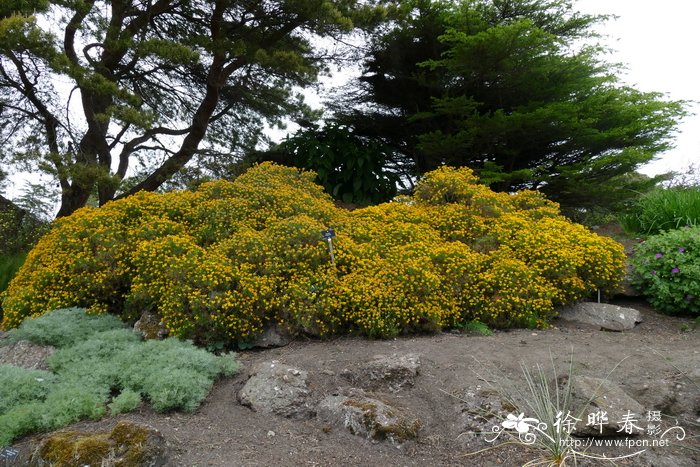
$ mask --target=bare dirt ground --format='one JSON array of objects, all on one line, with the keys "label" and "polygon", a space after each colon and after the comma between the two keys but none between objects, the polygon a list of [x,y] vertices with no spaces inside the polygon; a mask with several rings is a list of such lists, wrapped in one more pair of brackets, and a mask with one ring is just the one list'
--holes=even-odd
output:
[{"label": "bare dirt ground", "polygon": [[[664,412],[679,411],[673,405],[675,398],[694,404],[692,411],[663,418],[666,425],[677,423],[685,429],[686,439],[670,446],[649,449],[640,456],[620,461],[616,465],[652,466],[667,465],[700,465],[699,419],[697,399],[700,395],[700,388],[687,377],[700,367],[700,330],[686,330],[692,320],[659,315],[638,300],[631,303],[643,313],[644,321],[632,330],[620,333],[602,331],[589,326],[558,322],[549,330],[513,330],[489,336],[453,333],[405,337],[385,341],[346,337],[329,340],[296,341],[282,348],[241,352],[238,357],[243,367],[238,375],[218,382],[204,404],[193,414],[157,414],[145,405],[136,412],[95,422],[82,422],[68,428],[90,431],[110,429],[120,420],[125,419],[147,424],[161,431],[168,443],[170,466],[315,466],[350,465],[375,466],[522,465],[541,456],[538,452],[519,446],[509,445],[469,456],[473,452],[493,446],[484,440],[484,435],[467,434],[475,423],[490,426],[499,425],[500,419],[480,420],[479,404],[491,393],[490,386],[504,383],[488,376],[488,368],[498,368],[509,384],[520,385],[523,381],[520,363],[549,365],[551,354],[561,370],[565,368],[572,352],[576,374],[603,378],[625,357],[609,378],[648,409],[665,404]],[[316,400],[340,391],[350,383],[342,375],[343,370],[378,355],[405,354],[420,354],[421,368],[413,386],[395,393],[383,393],[374,396],[410,411],[423,425],[416,440],[404,443],[400,447],[355,436],[343,429],[328,426],[317,418],[294,420],[255,412],[239,403],[237,395],[249,376],[250,367],[259,362],[275,360],[309,371],[309,388]],[[40,434],[20,440],[15,446],[21,454],[12,465],[24,465]],[[622,456],[640,449],[617,447],[595,451],[610,456]],[[578,465],[602,465],[601,461],[582,461]]]}]

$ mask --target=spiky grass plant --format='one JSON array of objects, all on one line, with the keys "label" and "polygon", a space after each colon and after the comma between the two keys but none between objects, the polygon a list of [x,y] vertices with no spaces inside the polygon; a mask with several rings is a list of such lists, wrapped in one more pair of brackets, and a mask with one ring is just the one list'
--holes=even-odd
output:
[{"label": "spiky grass plant", "polygon": [[[526,442],[532,439],[540,450],[547,454],[542,461],[533,460],[527,464],[532,465],[544,464],[560,466],[565,464],[567,459],[571,456],[575,457],[576,453],[571,451],[568,447],[571,430],[563,429],[561,424],[543,422],[561,420],[562,414],[571,414],[572,404],[572,394],[573,358],[570,358],[565,386],[561,388],[557,376],[556,367],[550,354],[552,369],[552,378],[550,379],[542,366],[537,364],[534,371],[530,369],[521,362],[520,365],[526,385],[526,390],[521,390],[516,386],[518,399],[523,401],[529,413],[534,415],[538,422],[532,427],[541,435],[527,438]],[[515,400],[510,400],[513,405],[522,407],[522,404],[518,405]],[[581,414],[575,418],[580,418]]]},{"label": "spiky grass plant", "polygon": [[[578,407],[573,398],[574,360],[572,351],[564,378],[560,377],[553,356],[550,351],[551,374],[544,366],[537,364],[532,370],[522,362],[520,363],[524,384],[517,385],[499,371],[494,380],[502,382],[497,387],[489,382],[492,378],[479,377],[500,393],[515,410],[516,414],[511,413],[488,434],[493,436],[485,441],[493,443],[503,435],[509,439],[491,447],[467,454],[473,455],[507,445],[518,445],[536,450],[541,455],[524,464],[525,467],[543,466],[554,467],[562,467],[572,463],[576,466],[578,457],[613,462],[640,454],[636,453],[626,456],[612,457],[601,457],[578,450],[580,443],[573,439],[573,426],[567,424],[571,420],[582,420],[584,414],[593,400],[593,396]],[[614,366],[594,391],[594,395],[599,392],[603,384],[627,357],[625,357]]]},{"label": "spiky grass plant", "polygon": [[653,235],[665,230],[677,229],[684,226],[697,226],[700,222],[700,187],[659,188],[641,196],[630,209],[627,213],[622,214],[619,218],[620,223],[624,230],[629,234]]}]

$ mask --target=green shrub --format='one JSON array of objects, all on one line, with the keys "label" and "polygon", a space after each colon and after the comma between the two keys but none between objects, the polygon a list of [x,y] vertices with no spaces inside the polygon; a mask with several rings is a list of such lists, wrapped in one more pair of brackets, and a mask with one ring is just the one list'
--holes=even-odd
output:
[{"label": "green shrub", "polygon": [[[431,332],[477,319],[490,327],[547,326],[556,306],[582,299],[598,290],[613,291],[623,275],[625,258],[621,244],[595,234],[561,216],[557,205],[536,192],[496,193],[478,183],[471,170],[445,167],[425,175],[416,188],[414,196],[350,212],[337,207],[320,186],[313,183],[315,174],[265,163],[251,169],[232,182],[222,180],[201,185],[196,191],[138,194],[100,207],[83,209],[60,221],[34,248],[4,297],[5,316],[1,325],[6,329],[18,326],[25,318],[58,308],[80,305],[95,313],[111,312],[133,322],[145,309],[156,313],[172,335],[191,339],[199,344],[246,343],[260,334],[271,321],[283,326],[290,332],[317,335],[354,332],[383,338],[409,332]],[[328,247],[319,234],[331,226],[338,233],[333,242],[336,264],[331,265]]]},{"label": "green shrub", "polygon": [[[15,253],[12,254],[0,256],[0,293],[2,293],[8,286],[13,277],[14,277],[26,259],[26,253]],[[3,317],[3,310],[0,302],[0,322]]]},{"label": "green shrub", "polygon": [[[209,392],[217,376],[221,374],[231,376],[239,367],[231,357],[217,357],[202,349],[198,349],[188,342],[172,338],[161,341],[149,340],[138,346],[131,346],[124,352],[114,357],[115,366],[129,369],[119,374],[119,386],[137,391],[145,395],[157,411],[163,411],[179,409],[191,411],[197,408]],[[140,362],[136,367],[130,362]]]},{"label": "green shrub", "polygon": [[32,401],[45,399],[50,386],[55,382],[55,375],[49,372],[40,370],[30,370],[4,364],[0,366],[0,413],[3,413],[12,407]]},{"label": "green shrub", "polygon": [[0,203],[0,256],[11,256],[20,253],[25,253],[31,249],[37,242],[41,236],[45,234],[50,228],[50,223],[43,220],[31,213],[30,213],[11,204]]},{"label": "green shrub", "polygon": [[272,155],[286,159],[296,167],[314,170],[317,174],[318,181],[335,199],[359,205],[375,204],[389,200],[395,196],[397,191],[396,186],[398,176],[393,172],[386,170],[387,162],[391,157],[390,148],[378,143],[358,137],[347,127],[330,124],[321,129],[315,128],[301,130],[272,150]]},{"label": "green shrub", "polygon": [[67,384],[59,384],[49,392],[43,404],[42,414],[40,418],[40,424],[37,428],[43,431],[52,431],[78,421],[85,418],[98,419],[106,414],[104,397],[88,385],[77,382],[72,382]]},{"label": "green shrub", "polygon": [[14,276],[20,268],[26,259],[26,254],[22,253],[18,253],[5,256],[0,256],[0,292],[5,290]]},{"label": "green shrub", "polygon": [[48,362],[50,368],[66,380],[83,382],[94,391],[105,396],[114,390],[124,388],[139,392],[148,398],[157,411],[180,409],[188,411],[194,410],[207,395],[216,377],[221,374],[232,375],[238,368],[231,358],[217,357],[207,351],[194,347],[191,343],[174,338],[158,341],[152,340],[141,342],[131,330],[123,329],[96,333],[84,341],[58,351],[49,357]]},{"label": "green shrub", "polygon": [[636,248],[632,261],[634,272],[633,284],[644,294],[655,308],[668,314],[691,313],[700,314],[700,227],[689,227],[670,231],[650,237]]},{"label": "green shrub", "polygon": [[135,410],[140,405],[142,401],[140,393],[127,388],[125,389],[116,397],[112,401],[108,406],[110,410],[110,414],[114,416],[122,413],[126,413]]},{"label": "green shrub", "polygon": [[139,347],[143,345],[135,333],[127,329],[118,329],[94,333],[83,341],[58,350],[47,359],[48,366],[54,372],[60,375],[64,381],[78,382],[83,383],[98,395],[105,397],[109,394],[111,390],[119,388],[119,379],[122,372],[142,371],[134,368],[135,364],[142,365],[140,361],[134,360],[125,364],[120,357],[135,347]]},{"label": "green shrub", "polygon": [[[67,339],[56,339],[55,335],[47,340],[59,344],[59,349],[48,358],[48,365],[53,373],[0,365],[0,446],[5,446],[17,437],[31,432],[53,430],[84,418],[99,418],[104,415],[108,406],[112,414],[127,412],[139,406],[143,395],[157,411],[182,409],[188,411],[196,409],[209,392],[218,375],[233,375],[239,366],[232,356],[217,356],[195,347],[192,343],[172,338],[161,341],[143,341],[131,330],[127,329],[112,316],[89,316],[81,309],[55,311],[25,322],[17,329],[10,332],[14,338],[27,337],[36,342],[46,342],[37,335],[42,330],[57,332],[49,325],[61,323],[60,329],[66,333]],[[95,328],[94,332],[88,333],[90,324]],[[119,394],[110,401],[110,394]]]},{"label": "green shrub", "polygon": [[89,336],[97,332],[116,329],[123,329],[125,324],[116,317],[109,315],[94,315],[86,314],[84,309],[77,308],[67,308],[53,311],[24,321],[21,327],[8,330],[6,342],[10,343],[22,340],[27,340],[39,345],[50,345],[60,348],[85,340]]},{"label": "green shrub", "polygon": [[13,440],[19,437],[42,429],[42,424],[41,420],[45,407],[43,403],[35,402],[30,402],[15,406],[5,413],[0,414],[0,448],[9,446]]},{"label": "green shrub", "polygon": [[686,226],[695,226],[700,225],[700,187],[677,187],[675,188],[659,188],[641,196],[629,211],[620,217],[620,222],[623,228],[630,234],[652,235],[657,234],[665,230],[675,229]]},{"label": "green shrub", "polygon": [[0,447],[7,446],[16,438],[33,432],[52,431],[85,418],[97,419],[105,415],[104,401],[88,388],[71,384],[58,383],[50,387],[44,400],[29,401],[15,405],[5,412],[0,412]]}]

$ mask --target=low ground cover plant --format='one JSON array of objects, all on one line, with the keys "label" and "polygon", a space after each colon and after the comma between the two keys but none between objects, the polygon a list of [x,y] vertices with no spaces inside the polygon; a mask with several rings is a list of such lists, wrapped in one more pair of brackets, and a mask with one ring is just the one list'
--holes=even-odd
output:
[{"label": "low ground cover plant", "polygon": [[690,313],[700,317],[700,227],[687,227],[668,231],[651,237],[637,247],[631,261],[634,269],[633,285],[639,290],[643,292],[651,304],[660,311],[670,314]]},{"label": "low ground cover plant", "polygon": [[[16,328],[24,319],[58,308],[81,305],[94,314],[109,312],[132,322],[146,309],[159,315],[171,334],[203,344],[214,342],[246,343],[273,321],[293,332],[321,335],[349,332],[384,338],[407,332],[433,331],[477,321],[491,327],[546,326],[556,306],[584,298],[598,290],[615,290],[625,270],[622,246],[562,217],[556,205],[537,192],[495,193],[479,182],[469,169],[441,168],[426,175],[412,195],[376,206],[349,211],[336,207],[311,172],[264,163],[254,167],[231,182],[222,180],[204,184],[196,190],[161,194],[143,193],[96,208],[85,208],[62,220],[37,245],[4,295],[4,329]],[[333,227],[334,265],[320,232]]]},{"label": "low ground cover plant", "polygon": [[233,375],[239,367],[232,356],[216,356],[177,338],[171,338],[160,341],[142,341],[139,336],[111,315],[88,316],[83,309],[73,308],[53,311],[38,318],[25,320],[19,328],[10,331],[8,337],[2,340],[3,345],[20,340],[57,346],[58,350],[47,359],[49,371],[33,370],[0,364],[0,447],[9,445],[13,439],[31,432],[54,430],[84,418],[99,418],[108,413],[113,415],[134,410],[144,398],[158,411],[179,410],[191,411],[197,408],[209,392],[218,375]]}]

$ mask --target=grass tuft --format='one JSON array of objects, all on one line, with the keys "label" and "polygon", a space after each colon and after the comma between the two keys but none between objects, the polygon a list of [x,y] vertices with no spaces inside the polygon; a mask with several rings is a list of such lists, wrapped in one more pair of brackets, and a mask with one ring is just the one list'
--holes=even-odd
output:
[{"label": "grass tuft", "polygon": [[[575,419],[581,420],[593,399],[590,399],[579,406],[573,399],[574,359],[571,353],[568,366],[562,379],[550,352],[550,370],[538,364],[532,370],[520,362],[523,379],[520,384],[514,383],[505,375],[499,372],[500,376],[491,374],[489,379],[482,378],[485,382],[494,379],[500,382],[498,387],[494,387],[507,401],[516,414],[509,414],[507,418],[488,435],[496,435],[488,442],[495,442],[502,434],[510,440],[466,455],[470,456],[506,445],[516,444],[537,451],[541,456],[526,463],[525,466],[545,465],[549,467],[562,467],[571,461],[575,466],[578,458],[585,458],[613,463],[628,456],[613,458],[601,457],[578,451],[571,439],[575,430],[566,428],[566,417],[571,416]],[[618,362],[602,381],[606,380],[626,358]],[[599,386],[593,393],[599,393]]]},{"label": "grass tuft", "polygon": [[623,228],[628,234],[646,235],[653,235],[665,230],[677,229],[686,226],[700,226],[700,187],[681,187],[679,188],[659,188],[641,196],[634,205],[627,213],[620,216],[619,220]]},{"label": "grass tuft", "polygon": [[466,332],[480,335],[485,336],[493,336],[494,332],[485,324],[477,320],[475,320],[466,322],[459,327],[462,331]]}]

